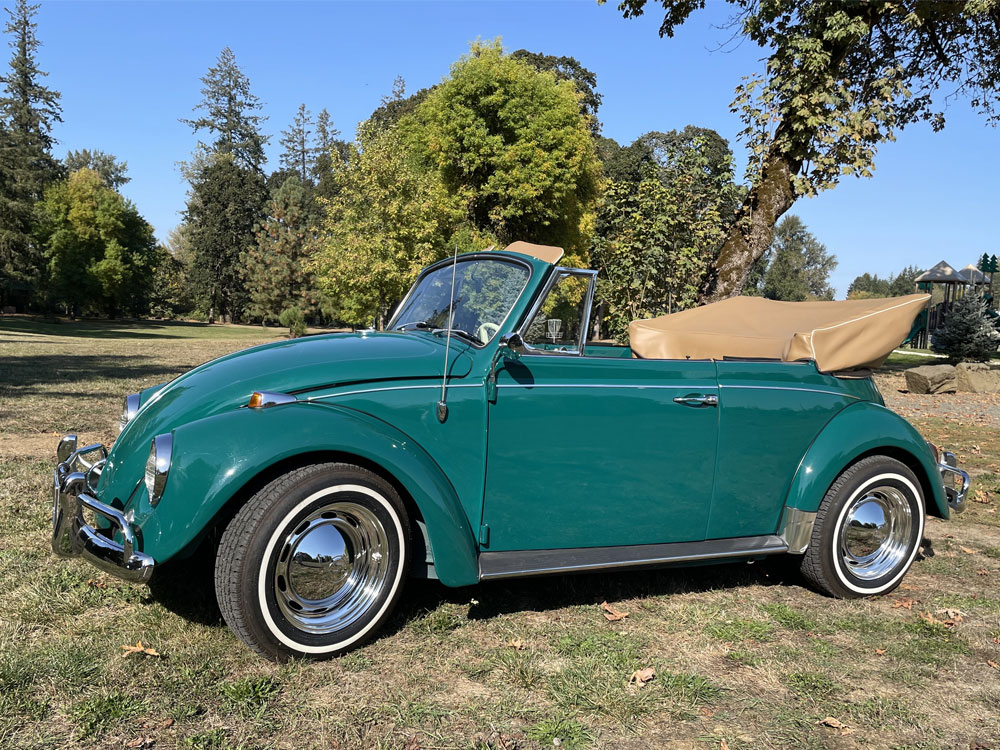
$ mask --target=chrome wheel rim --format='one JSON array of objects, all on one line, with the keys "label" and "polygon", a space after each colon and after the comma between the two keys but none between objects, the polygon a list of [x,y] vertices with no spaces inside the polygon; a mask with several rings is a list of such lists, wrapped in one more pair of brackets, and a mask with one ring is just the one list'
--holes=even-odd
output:
[{"label": "chrome wheel rim", "polygon": [[385,527],[372,510],[353,502],[341,501],[324,505],[300,520],[280,544],[273,576],[273,588],[278,607],[282,614],[296,629],[313,634],[326,634],[347,628],[359,621],[378,599],[390,577],[389,542]]},{"label": "chrome wheel rim", "polygon": [[853,501],[844,514],[840,532],[839,552],[847,571],[857,579],[871,581],[879,579],[894,570],[906,557],[909,551],[913,522],[911,506],[905,494],[898,488],[887,485],[880,485],[866,490]]}]

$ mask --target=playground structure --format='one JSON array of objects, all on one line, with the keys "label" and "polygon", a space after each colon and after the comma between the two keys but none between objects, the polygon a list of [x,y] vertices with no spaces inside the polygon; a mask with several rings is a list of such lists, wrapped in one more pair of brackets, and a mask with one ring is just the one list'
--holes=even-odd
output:
[{"label": "playground structure", "polygon": [[998,268],[997,256],[984,254],[976,264],[969,264],[959,271],[943,260],[915,279],[917,290],[931,294],[930,305],[916,319],[909,335],[902,345],[908,345],[914,348],[928,348],[933,334],[943,326],[955,302],[968,294],[979,294],[987,301],[989,314],[996,320],[1000,320],[1000,314],[996,310],[993,292],[993,277]]}]

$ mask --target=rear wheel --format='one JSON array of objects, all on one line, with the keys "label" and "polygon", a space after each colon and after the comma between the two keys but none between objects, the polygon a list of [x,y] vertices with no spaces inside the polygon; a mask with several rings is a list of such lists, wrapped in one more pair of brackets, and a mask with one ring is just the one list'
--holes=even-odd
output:
[{"label": "rear wheel", "polygon": [[871,456],[852,465],[839,476],[827,493],[818,511],[811,540],[801,564],[802,573],[816,587],[837,598],[854,598],[886,593],[897,586],[914,560],[923,535],[925,511],[925,503],[919,481],[905,464],[885,456]]},{"label": "rear wheel", "polygon": [[297,469],[271,482],[246,503],[224,532],[216,561],[216,590],[221,611],[228,625],[250,647],[269,658],[281,660],[294,656],[324,658],[340,654],[365,642],[389,616],[400,595],[410,553],[408,517],[395,488],[379,476],[361,467],[339,463],[314,465]]}]

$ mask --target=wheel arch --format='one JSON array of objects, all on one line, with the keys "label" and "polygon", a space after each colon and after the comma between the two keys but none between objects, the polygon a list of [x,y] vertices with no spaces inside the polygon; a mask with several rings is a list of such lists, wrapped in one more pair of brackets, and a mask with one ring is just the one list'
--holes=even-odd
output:
[{"label": "wheel arch", "polygon": [[788,509],[814,514],[837,477],[853,464],[871,455],[885,455],[900,461],[911,469],[919,480],[925,499],[927,513],[945,519],[950,516],[943,485],[930,449],[915,428],[894,412],[871,402],[860,402],[844,409],[829,422],[810,445],[800,462],[785,499],[785,518],[789,517]]},{"label": "wheel arch", "polygon": [[[298,403],[260,410],[242,409],[184,425],[175,430],[174,464],[162,502],[142,520],[144,549],[160,561],[189,554],[214,530],[228,522],[254,493],[278,476],[297,467],[322,462],[341,461],[362,466],[385,478],[398,492],[413,520],[425,523],[438,578],[447,585],[458,586],[478,582],[478,569],[476,540],[453,486],[433,459],[411,438],[385,422],[358,411],[335,405]],[[424,540],[414,534],[414,542],[421,548]]]}]

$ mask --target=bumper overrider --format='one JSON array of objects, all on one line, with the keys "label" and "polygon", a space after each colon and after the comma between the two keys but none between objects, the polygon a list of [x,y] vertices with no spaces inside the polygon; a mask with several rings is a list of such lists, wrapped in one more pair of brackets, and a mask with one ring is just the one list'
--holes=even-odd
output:
[{"label": "bumper overrider", "polygon": [[971,481],[968,473],[958,468],[955,454],[948,451],[942,451],[938,466],[942,477],[949,507],[956,512],[962,512],[965,508],[965,502]]},{"label": "bumper overrider", "polygon": [[[68,435],[60,441],[57,451],[58,463],[54,471],[54,483],[52,517],[53,532],[52,547],[56,554],[67,557],[81,556],[100,569],[127,580],[138,582],[148,581],[155,566],[154,558],[135,550],[136,536],[131,524],[122,512],[97,500],[93,489],[107,457],[107,448],[99,443],[77,449],[76,435]],[[97,528],[88,524],[84,516],[85,510],[94,516]]]}]

